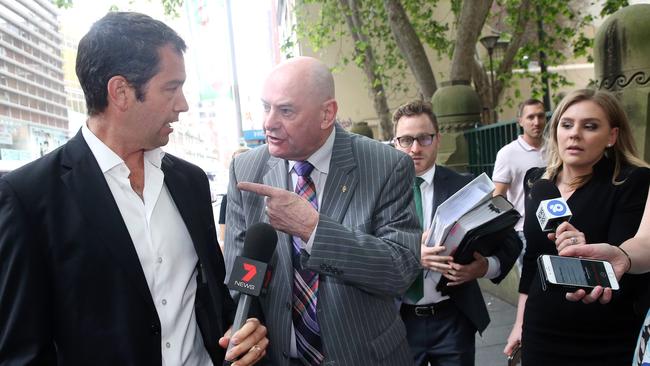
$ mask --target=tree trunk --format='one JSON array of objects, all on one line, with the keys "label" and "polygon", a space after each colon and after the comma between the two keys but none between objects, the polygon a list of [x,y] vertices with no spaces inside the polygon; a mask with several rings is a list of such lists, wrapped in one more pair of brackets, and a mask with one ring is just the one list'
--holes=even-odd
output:
[{"label": "tree trunk", "polygon": [[461,11],[457,26],[454,52],[453,52],[450,76],[450,80],[464,80],[471,81],[472,71],[472,65],[475,56],[478,37],[483,27],[492,4],[493,0],[464,0],[462,6]]},{"label": "tree trunk", "polygon": [[373,104],[379,119],[382,140],[390,140],[393,136],[392,122],[384,88],[381,78],[375,71],[377,66],[372,48],[366,35],[361,31],[363,28],[358,9],[357,0],[339,0],[342,6],[346,15],[346,21],[351,34],[354,40],[355,44],[363,43],[367,45],[363,51],[355,50],[355,52],[363,52],[364,56],[363,61],[363,69],[369,84],[369,88],[373,98]]},{"label": "tree trunk", "polygon": [[[529,41],[527,29],[531,23],[530,18],[530,12],[532,0],[522,0],[520,7],[521,11],[519,11],[517,21],[512,36],[511,40],[500,64],[496,72],[496,76],[503,75],[510,75],[515,62],[515,58],[520,48]],[[497,77],[495,88],[498,101],[506,86]]]},{"label": "tree trunk", "polygon": [[[476,56],[472,63],[472,79],[476,90],[482,102],[485,107],[490,107],[490,110],[495,110],[495,113],[488,113],[489,117],[483,122],[487,124],[498,122],[498,109],[499,103],[507,86],[502,81],[504,76],[508,76],[512,74],[512,69],[515,63],[515,58],[520,48],[530,40],[530,32],[527,31],[531,23],[530,18],[530,12],[532,0],[523,0],[520,5],[517,20],[514,26],[510,42],[495,72],[495,86],[494,90],[496,97],[492,98],[492,89],[490,85],[489,72]],[[497,104],[492,106],[494,100]]]},{"label": "tree trunk", "polygon": [[419,87],[423,100],[430,101],[437,88],[435,77],[421,41],[415,31],[400,1],[398,0],[383,0],[384,6],[388,15],[388,19],[393,36],[413,75]]},{"label": "tree trunk", "polygon": [[497,121],[493,121],[495,113],[488,113],[493,110],[488,106],[491,106],[493,102],[488,72],[478,58],[479,57],[474,57],[471,64],[472,72],[472,79],[474,84],[474,88],[478,95],[481,101],[481,105],[483,106],[482,121],[483,124],[490,124]]}]

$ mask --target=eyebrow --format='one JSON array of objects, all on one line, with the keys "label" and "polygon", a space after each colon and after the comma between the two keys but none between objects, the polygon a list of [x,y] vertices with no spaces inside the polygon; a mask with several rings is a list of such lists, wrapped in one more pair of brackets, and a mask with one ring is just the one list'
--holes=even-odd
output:
[{"label": "eyebrow", "polygon": [[[599,119],[594,117],[589,117],[591,118],[577,119],[578,120],[577,121],[585,123],[591,122],[595,122],[599,123],[603,122]],[[561,117],[560,120],[560,122],[565,121],[575,122],[576,120],[576,119],[568,117]]]},{"label": "eyebrow", "polygon": [[289,102],[285,102],[277,104],[274,104],[264,100],[265,99],[261,99],[261,102],[265,105],[273,106],[277,108],[287,108],[285,107],[295,108],[294,104],[293,104]]},{"label": "eyebrow", "polygon": [[185,81],[186,80],[175,79],[177,80],[172,80],[167,82],[163,84],[165,88],[166,87],[169,87],[183,85]]}]

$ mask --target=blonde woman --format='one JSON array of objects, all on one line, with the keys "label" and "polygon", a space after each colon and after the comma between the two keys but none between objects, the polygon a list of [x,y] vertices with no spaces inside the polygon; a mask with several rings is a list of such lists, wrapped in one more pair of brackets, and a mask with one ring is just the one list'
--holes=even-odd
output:
[{"label": "blonde woman", "polygon": [[[643,217],[641,224],[634,238],[629,239],[618,247],[605,243],[585,245],[571,245],[560,249],[560,254],[566,256],[582,257],[605,260],[609,261],[613,266],[617,279],[621,279],[622,275],[626,273],[643,273],[650,272],[650,195],[647,200]],[[633,366],[645,365],[650,364],[650,310],[646,316],[633,357]],[[592,303],[598,301],[603,304],[609,303],[612,298],[612,289],[598,286],[589,293],[581,290],[565,295],[569,301],[582,301],[586,303]],[[578,230],[569,223],[563,223],[557,230],[556,245],[561,245],[563,241],[561,237],[563,233],[568,233]]]},{"label": "blonde woman", "polygon": [[539,202],[530,197],[529,192],[533,183],[541,178],[553,181],[573,212],[571,223],[585,235],[562,236],[563,245],[583,244],[587,242],[607,242],[617,246],[634,235],[641,219],[650,181],[650,170],[645,162],[638,158],[627,118],[619,102],[608,92],[583,89],[575,91],[565,97],[554,112],[549,128],[548,151],[549,162],[547,167],[531,169],[525,177],[526,200],[524,232],[528,242],[519,290],[520,294],[517,317],[504,352],[509,355],[517,344],[522,344],[522,366],[547,365],[561,366],[596,365],[627,365],[636,343],[637,331],[641,325],[643,314],[635,310],[636,290],[640,288],[639,279],[626,274],[621,280],[621,290],[610,303],[596,306],[566,301],[564,292],[543,291],[537,274],[536,259],[541,254],[559,254],[555,244],[539,227],[535,215]]}]

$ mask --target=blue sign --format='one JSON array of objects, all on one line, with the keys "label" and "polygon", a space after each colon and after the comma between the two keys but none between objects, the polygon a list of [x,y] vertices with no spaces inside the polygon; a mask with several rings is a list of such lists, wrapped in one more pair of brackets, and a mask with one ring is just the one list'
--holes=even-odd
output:
[{"label": "blue sign", "polygon": [[567,207],[565,203],[561,200],[553,199],[555,200],[550,200],[547,204],[547,208],[548,212],[556,216],[560,216],[564,215],[567,211]]},{"label": "blue sign", "polygon": [[244,139],[248,141],[249,140],[264,140],[265,138],[264,130],[259,129],[261,130],[245,130],[243,131]]}]

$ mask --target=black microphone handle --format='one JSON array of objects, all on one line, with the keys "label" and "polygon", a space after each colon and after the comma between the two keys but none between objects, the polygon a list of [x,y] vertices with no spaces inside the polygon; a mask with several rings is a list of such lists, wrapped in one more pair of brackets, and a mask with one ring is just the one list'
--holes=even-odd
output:
[{"label": "black microphone handle", "polygon": [[[253,297],[247,294],[240,294],[239,300],[235,316],[231,330],[231,339],[228,346],[227,351],[228,352],[235,346],[232,341],[232,337],[238,330],[242,328],[246,321],[252,301]],[[232,361],[226,363],[229,365],[233,363]]]}]

